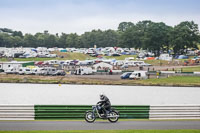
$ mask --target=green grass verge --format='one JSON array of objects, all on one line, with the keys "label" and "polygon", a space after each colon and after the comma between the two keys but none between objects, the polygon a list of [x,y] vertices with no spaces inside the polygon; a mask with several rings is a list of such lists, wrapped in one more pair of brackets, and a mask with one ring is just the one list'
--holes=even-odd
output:
[{"label": "green grass verge", "polygon": [[123,60],[126,58],[130,57],[134,57],[134,60],[136,60],[137,55],[122,55],[120,56],[102,56],[105,58],[110,59]]},{"label": "green grass verge", "polygon": [[194,76],[172,76],[174,77],[165,78],[157,79],[153,79],[141,80],[138,82],[145,84],[160,85],[178,85],[182,86],[193,85],[200,85],[200,77]]},{"label": "green grass verge", "polygon": [[[175,69],[175,71],[179,71],[182,70],[182,72],[200,72],[200,66],[196,66],[198,67],[185,67],[181,69],[179,68],[180,69]],[[169,71],[171,70],[173,69],[169,69]]]},{"label": "green grass verge", "polygon": [[[58,57],[56,58],[36,58],[38,57],[34,58],[14,58],[15,61],[40,61],[55,60],[76,60],[74,59],[79,60],[93,59],[94,58],[86,54],[78,53],[59,53],[58,52],[59,56],[63,56],[63,58]],[[5,61],[3,62],[7,61],[11,61],[7,58],[0,58],[0,61]]]},{"label": "green grass verge", "polygon": [[100,79],[84,78],[74,78],[62,77],[54,76],[56,77],[33,76],[29,75],[31,76],[22,77],[21,75],[14,75],[16,76],[10,75],[0,75],[0,82],[3,83],[42,83],[47,84],[45,83],[52,84],[81,84],[100,85],[139,85],[144,86],[142,85],[149,86],[191,86],[200,86],[200,77],[198,76],[172,76],[168,78],[162,78],[158,79],[152,78],[154,79],[138,80],[128,80],[130,79],[124,80],[104,80]]},{"label": "green grass verge", "polygon": [[168,64],[168,61],[160,60],[145,60],[144,62],[152,65],[159,66],[163,66]]},{"label": "green grass verge", "polygon": [[200,130],[67,130],[63,131],[0,131],[0,133],[106,133],[104,132],[109,133],[200,133]]}]

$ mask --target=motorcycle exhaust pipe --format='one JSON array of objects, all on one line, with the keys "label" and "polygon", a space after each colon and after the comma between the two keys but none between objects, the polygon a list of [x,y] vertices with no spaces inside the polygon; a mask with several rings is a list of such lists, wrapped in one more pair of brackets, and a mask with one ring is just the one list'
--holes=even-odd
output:
[{"label": "motorcycle exhaust pipe", "polygon": [[107,116],[108,118],[112,118],[119,117],[119,115],[115,115],[117,116]]}]

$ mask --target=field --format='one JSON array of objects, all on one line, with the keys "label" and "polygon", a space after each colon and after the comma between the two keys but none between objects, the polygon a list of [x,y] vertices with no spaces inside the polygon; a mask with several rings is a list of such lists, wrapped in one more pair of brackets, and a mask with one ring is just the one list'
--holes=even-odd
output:
[{"label": "field", "polygon": [[0,131],[0,133],[200,133],[200,130],[71,130],[67,131],[67,130],[65,131]]},{"label": "field", "polygon": [[165,86],[166,85],[171,86],[169,85],[174,86],[199,86],[200,84],[200,77],[190,76],[174,76],[172,77],[167,78],[155,79],[141,80],[140,83],[146,84],[157,85],[161,85]]},{"label": "field", "polygon": [[[37,58],[39,57],[33,58],[0,58],[0,61],[4,61],[2,62],[9,61],[13,61],[11,60],[20,61],[39,61],[56,60],[87,60],[94,59],[97,57],[92,57],[86,54],[79,53],[63,52],[53,52],[53,54],[57,54],[59,56],[56,58]],[[148,63],[155,66],[170,66],[183,65],[183,64],[185,60],[186,59],[177,59],[179,60],[174,60],[170,62],[162,60],[144,60],[145,63]],[[122,55],[120,56],[101,56],[104,58],[109,59],[124,60],[126,58],[130,57],[134,57],[134,60],[136,60],[137,55]],[[191,56],[190,58],[192,58]]]},{"label": "field", "polygon": [[58,84],[82,84],[101,85],[136,85],[155,86],[200,86],[200,77],[196,76],[175,76],[167,78],[156,79],[136,80],[121,80],[119,77],[119,75],[111,75],[113,76],[105,75],[90,75],[86,76],[84,75],[80,76],[72,75],[68,75],[64,77],[60,76],[47,76],[27,75],[12,75],[0,74],[0,82],[5,83],[39,83]]},{"label": "field", "polygon": [[[36,58],[38,57],[34,58],[15,58],[12,60],[19,61],[40,61],[55,60],[76,60],[74,59],[79,60],[85,60],[94,58],[90,56],[85,54],[79,53],[68,53],[70,52],[66,53],[62,53],[60,52],[58,53],[57,53],[59,57],[55,58]],[[12,59],[6,58],[0,58],[0,61],[9,61]]]},{"label": "field", "polygon": [[126,60],[124,59],[130,57],[134,57],[134,59],[135,61],[137,56],[135,55],[122,55],[120,56],[103,56],[104,58],[111,59],[122,60]]},{"label": "field", "polygon": [[[195,66],[193,67],[184,67],[181,69],[179,68],[173,70],[178,71],[182,70],[182,72],[200,72],[200,66]],[[172,69],[169,69],[170,72]]]}]

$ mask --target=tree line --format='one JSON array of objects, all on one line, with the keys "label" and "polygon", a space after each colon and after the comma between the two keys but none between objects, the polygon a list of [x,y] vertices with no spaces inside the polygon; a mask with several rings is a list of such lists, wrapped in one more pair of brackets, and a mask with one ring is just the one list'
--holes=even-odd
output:
[{"label": "tree line", "polygon": [[158,55],[162,52],[167,52],[172,49],[176,54],[181,54],[185,53],[188,48],[197,49],[200,42],[200,36],[199,32],[198,25],[191,21],[186,21],[182,22],[175,26],[169,26],[162,22],[158,22],[160,23],[144,20],[146,21],[140,21],[135,24],[131,22],[124,22],[120,23],[117,30],[111,30],[111,29],[103,31],[99,29],[100,30],[93,30],[90,32],[86,32],[81,35],[74,33],[69,34],[63,33],[61,35],[57,34],[50,34],[47,30],[42,33],[37,33],[33,35],[31,34],[27,34],[23,35],[22,31],[14,31],[10,29],[4,28],[0,28],[0,47],[21,47],[19,46],[28,47],[60,47],[64,48],[66,47],[85,48],[94,47],[95,44],[98,47],[122,47],[142,49],[147,50],[152,52],[156,55]]}]

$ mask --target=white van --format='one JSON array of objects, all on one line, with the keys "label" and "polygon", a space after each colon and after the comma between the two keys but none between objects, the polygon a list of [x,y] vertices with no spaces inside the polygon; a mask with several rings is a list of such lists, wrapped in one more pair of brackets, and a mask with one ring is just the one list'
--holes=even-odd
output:
[{"label": "white van", "polygon": [[93,73],[93,72],[92,68],[88,67],[83,67],[85,68],[80,68],[76,69],[75,74],[76,75],[88,75]]},{"label": "white van", "polygon": [[147,75],[147,71],[134,71],[129,77],[129,79],[147,79],[148,78]]}]

